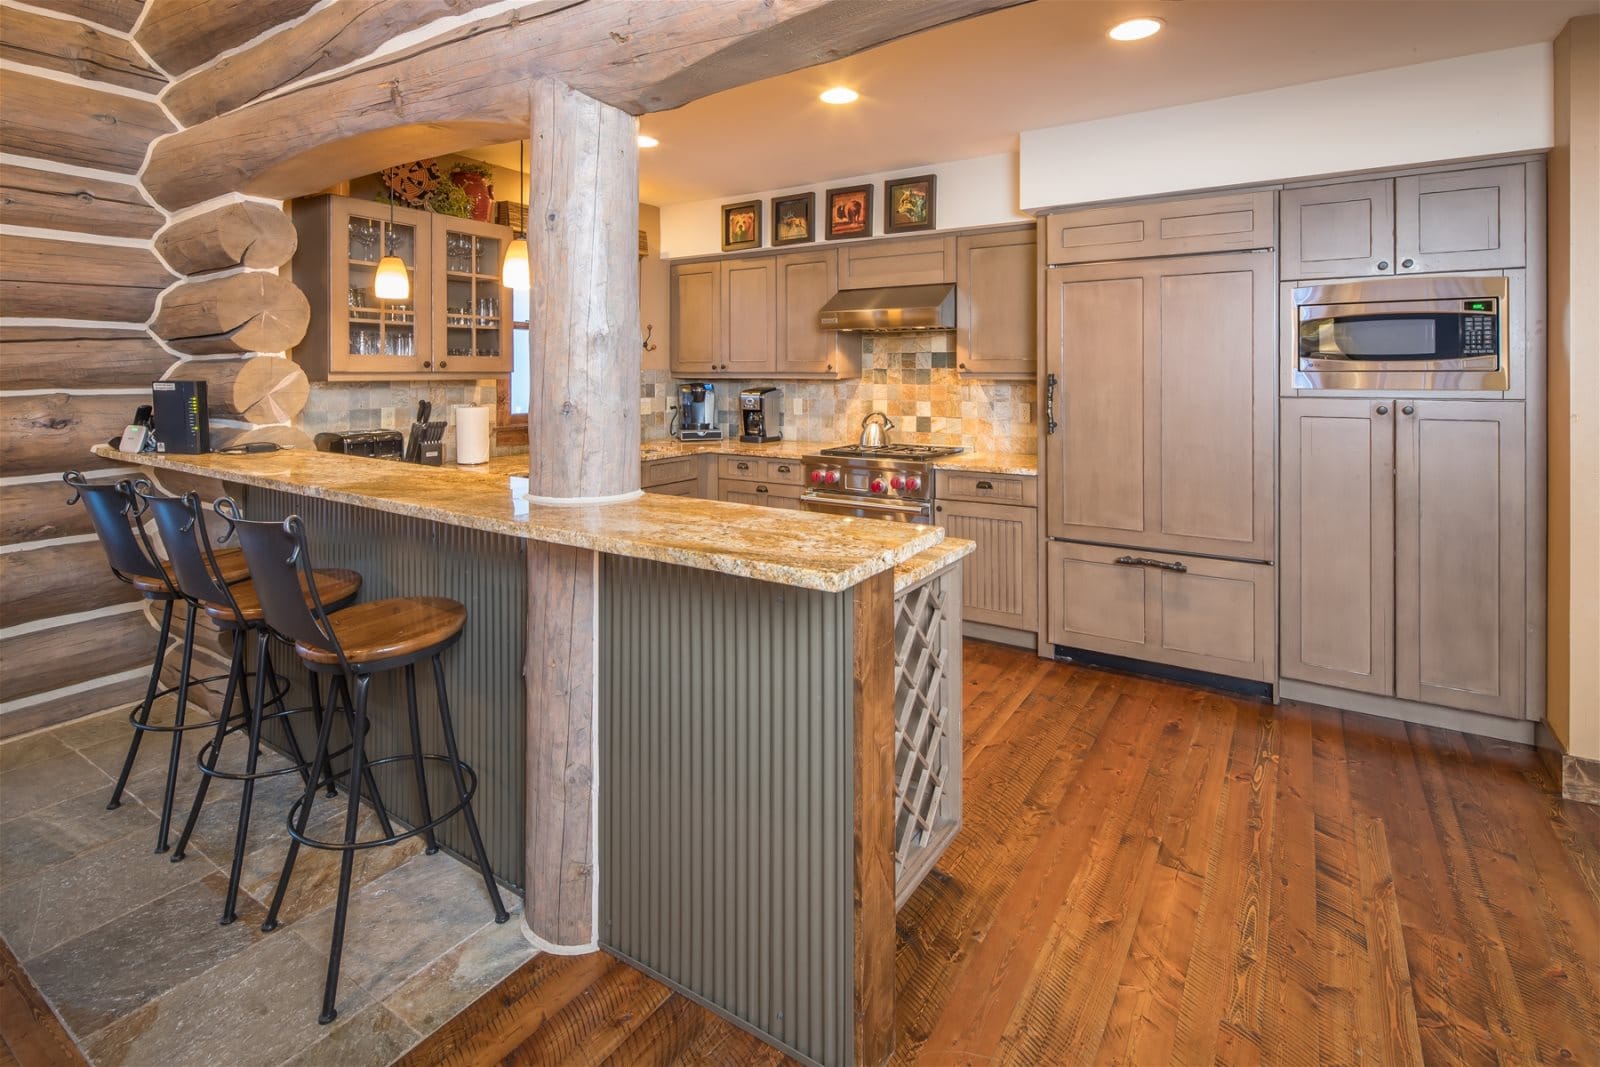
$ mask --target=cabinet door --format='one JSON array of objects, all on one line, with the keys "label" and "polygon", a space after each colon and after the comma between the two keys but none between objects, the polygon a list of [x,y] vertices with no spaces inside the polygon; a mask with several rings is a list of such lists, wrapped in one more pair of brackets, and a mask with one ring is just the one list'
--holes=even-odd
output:
[{"label": "cabinet door", "polygon": [[1395,240],[1400,274],[1526,266],[1525,165],[1514,165],[1403,177],[1395,180]]},{"label": "cabinet door", "polygon": [[723,261],[721,265],[723,301],[722,357],[717,368],[721,372],[739,375],[770,373],[774,367],[776,336],[775,265],[770,256]]},{"label": "cabinet door", "polygon": [[1284,190],[1281,194],[1281,275],[1285,280],[1393,274],[1395,257],[1394,180],[1385,179]]},{"label": "cabinet door", "polygon": [[435,372],[484,376],[510,373],[512,366],[510,327],[512,316],[512,292],[501,285],[501,261],[512,236],[509,228],[486,223],[436,216],[432,228],[433,297],[432,368]]},{"label": "cabinet door", "polygon": [[[431,217],[428,213],[396,208],[392,216],[385,205],[330,197],[329,344],[327,365],[330,374],[346,378],[418,377],[432,369],[435,339],[431,317],[434,305]],[[401,259],[410,274],[411,296],[403,301],[378,300],[372,289],[378,260],[390,252]]]},{"label": "cabinet door", "polygon": [[1047,530],[1052,537],[1262,560],[1271,559],[1273,503],[1272,469],[1274,370],[1273,256],[1268,251],[1052,269],[1047,287],[1048,370],[1057,376],[1056,405],[1059,428],[1048,440]]},{"label": "cabinet door", "polygon": [[1031,230],[965,236],[957,238],[957,370],[976,375],[1033,377],[1037,362],[1037,261],[1035,232]]},{"label": "cabinet door", "polygon": [[975,541],[977,548],[962,564],[963,611],[965,620],[1030,631],[1037,630],[1037,514],[1033,507],[946,501],[939,504],[939,522],[950,536]]},{"label": "cabinet door", "polygon": [[713,261],[672,266],[671,271],[671,294],[672,346],[670,356],[671,369],[675,375],[691,377],[702,376],[712,373],[722,361],[722,275],[720,263]]},{"label": "cabinet door", "polygon": [[1273,193],[1267,192],[1244,192],[1082,209],[1050,215],[1046,220],[1047,262],[1054,265],[1269,248],[1273,245],[1274,223]]},{"label": "cabinet door", "polygon": [[1523,404],[1515,402],[1401,400],[1396,423],[1396,694],[1404,699],[1518,718],[1524,714],[1525,533]]},{"label": "cabinet door", "polygon": [[778,256],[776,260],[777,345],[775,371],[779,374],[824,374],[839,373],[843,365],[838,352],[839,334],[835,331],[823,331],[818,324],[819,309],[838,292],[838,255],[835,249]]},{"label": "cabinet door", "polygon": [[1394,401],[1383,399],[1287,399],[1281,404],[1281,670],[1282,676],[1382,695],[1393,695],[1394,463]]},{"label": "cabinet door", "polygon": [[955,236],[927,236],[874,241],[844,246],[839,251],[839,288],[848,289],[909,285],[955,283]]}]

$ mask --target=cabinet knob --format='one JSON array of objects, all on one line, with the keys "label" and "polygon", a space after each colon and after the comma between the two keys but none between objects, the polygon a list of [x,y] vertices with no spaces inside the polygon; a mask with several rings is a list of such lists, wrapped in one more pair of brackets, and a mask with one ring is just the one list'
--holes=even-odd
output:
[{"label": "cabinet knob", "polygon": [[444,361],[440,361],[437,369],[444,370],[447,368],[447,363]]},{"label": "cabinet knob", "polygon": [[1407,415],[1413,415],[1415,410],[1413,406],[1408,404],[1402,408],[1402,414]]},{"label": "cabinet knob", "polygon": [[967,368],[965,363],[958,363],[958,370],[966,370]]},{"label": "cabinet knob", "polygon": [[425,360],[422,364],[423,369],[431,369],[432,365],[431,361]]},{"label": "cabinet knob", "polygon": [[833,371],[833,367],[831,363],[826,365],[825,370],[830,372]]},{"label": "cabinet knob", "polygon": [[1379,404],[1376,409],[1376,413],[1379,415],[1387,415],[1389,412],[1389,408],[1385,405]]},{"label": "cabinet knob", "polygon": [[1389,262],[1386,260],[1381,260],[1376,265],[1378,270],[1383,271],[1387,271],[1390,266]]},{"label": "cabinet knob", "polygon": [[1408,269],[1414,266],[1414,260],[1409,258],[1402,260],[1401,264],[1402,268]]}]

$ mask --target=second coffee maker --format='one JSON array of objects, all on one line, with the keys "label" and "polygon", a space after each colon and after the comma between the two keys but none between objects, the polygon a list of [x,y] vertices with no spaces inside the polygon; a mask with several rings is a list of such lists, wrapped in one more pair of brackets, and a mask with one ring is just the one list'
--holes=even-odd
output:
[{"label": "second coffee maker", "polygon": [[781,440],[781,390],[774,387],[741,390],[739,398],[742,432],[739,440],[748,443],[760,443]]}]

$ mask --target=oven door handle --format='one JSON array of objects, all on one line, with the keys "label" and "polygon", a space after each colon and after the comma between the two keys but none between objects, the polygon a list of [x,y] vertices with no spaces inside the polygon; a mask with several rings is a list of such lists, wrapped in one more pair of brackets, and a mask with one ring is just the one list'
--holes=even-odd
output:
[{"label": "oven door handle", "polygon": [[832,506],[880,510],[916,514],[924,513],[924,506],[898,504],[890,501],[855,498],[843,498],[807,492],[801,495],[800,500],[804,502],[823,504]]}]

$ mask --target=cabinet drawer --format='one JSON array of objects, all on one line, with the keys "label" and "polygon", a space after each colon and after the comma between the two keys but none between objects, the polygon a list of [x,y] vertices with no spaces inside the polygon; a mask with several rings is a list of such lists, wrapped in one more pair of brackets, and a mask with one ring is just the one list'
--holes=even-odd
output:
[{"label": "cabinet drawer", "polygon": [[766,460],[755,457],[733,456],[719,456],[717,459],[719,479],[726,479],[752,481],[759,481],[765,479],[765,468]]},{"label": "cabinet drawer", "polygon": [[803,463],[798,460],[767,460],[763,462],[763,478],[768,482],[799,486],[803,483]]},{"label": "cabinet drawer", "polygon": [[651,486],[647,488],[648,492],[655,494],[693,498],[699,495],[698,486],[698,478]]},{"label": "cabinet drawer", "polygon": [[698,459],[694,455],[649,461],[643,464],[641,476],[641,486],[648,489],[663,484],[693,479],[698,476]]},{"label": "cabinet drawer", "polygon": [[980,472],[940,471],[937,475],[937,495],[939,499],[967,500],[1032,506],[1036,505],[1036,478],[1029,476],[992,474]]},{"label": "cabinet drawer", "polygon": [[1273,575],[1271,566],[1137,549],[1131,550],[1053,541],[1047,548],[1048,640],[1053,643],[1183,668],[1258,681],[1272,681],[1274,636]]},{"label": "cabinet drawer", "polygon": [[1052,265],[1265,248],[1274,245],[1274,193],[1254,192],[1151,203],[1124,204],[1055,214],[1047,218],[1047,262]]},{"label": "cabinet drawer", "polygon": [[801,490],[799,486],[757,481],[723,480],[719,487],[720,499],[726,501],[799,510]]}]

